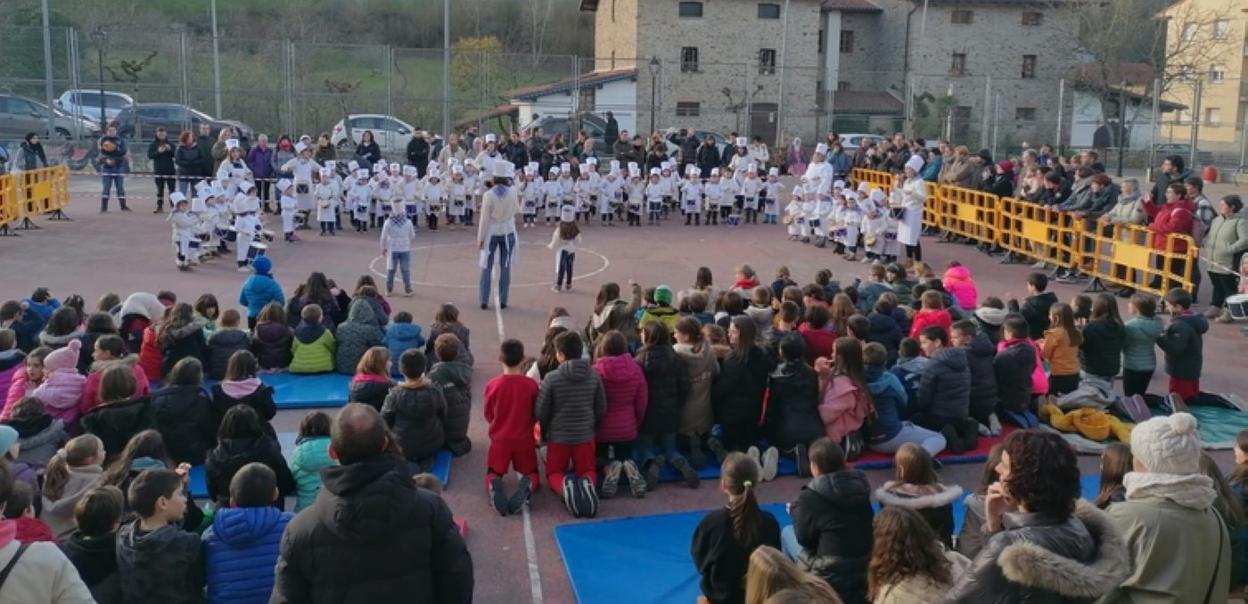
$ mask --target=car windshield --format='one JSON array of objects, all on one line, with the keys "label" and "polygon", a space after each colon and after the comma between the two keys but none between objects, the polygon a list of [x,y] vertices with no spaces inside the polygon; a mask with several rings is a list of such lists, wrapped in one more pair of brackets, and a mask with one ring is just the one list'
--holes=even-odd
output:
[{"label": "car windshield", "polygon": [[[105,109],[122,109],[132,104],[123,96],[105,93],[103,96]],[[78,94],[78,105],[88,108],[99,108],[101,95],[97,92],[83,92]]]}]

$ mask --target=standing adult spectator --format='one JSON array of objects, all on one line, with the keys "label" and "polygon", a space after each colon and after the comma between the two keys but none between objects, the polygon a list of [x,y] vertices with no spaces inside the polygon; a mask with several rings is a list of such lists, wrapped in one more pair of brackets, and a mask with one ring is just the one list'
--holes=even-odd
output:
[{"label": "standing adult spectator", "polygon": [[482,267],[479,284],[479,302],[482,309],[488,308],[493,268],[496,254],[498,255],[500,271],[498,290],[499,309],[507,308],[510,280],[511,263],[516,246],[515,218],[519,210],[518,193],[511,185],[514,169],[509,162],[500,159],[494,162],[492,173],[492,186],[483,194],[477,238],[479,250],[488,254]]},{"label": "standing adult spectator", "polygon": [[666,144],[662,141],[652,143],[649,152],[646,156],[643,172],[647,174],[651,168],[661,168],[663,163],[667,162],[669,158],[667,152]]},{"label": "standing adult spectator", "polygon": [[1243,207],[1242,199],[1237,195],[1226,195],[1218,205],[1218,213],[1204,239],[1200,254],[1208,268],[1208,276],[1213,288],[1211,307],[1205,314],[1207,318],[1216,320],[1221,323],[1231,323],[1232,319],[1229,311],[1225,307],[1225,301],[1227,297],[1236,293],[1237,289],[1238,274],[1243,254],[1248,248],[1248,220],[1241,215]]},{"label": "standing adult spectator", "polygon": [[262,133],[257,136],[256,144],[249,149],[246,159],[247,164],[255,180],[258,195],[266,212],[275,212],[270,204],[272,198],[272,184],[276,174],[274,166],[274,149],[268,145],[268,135]]},{"label": "standing adult spectator", "polygon": [[380,239],[382,254],[387,260],[386,291],[386,296],[392,296],[396,269],[401,272],[405,290],[405,296],[410,297],[413,293],[410,272],[410,261],[411,243],[414,236],[414,227],[403,210],[402,203],[396,203],[394,211],[390,212],[390,218],[386,219],[381,230]]},{"label": "standing adult spectator", "polygon": [[800,176],[805,174],[806,166],[807,162],[806,155],[802,147],[802,142],[800,138],[794,138],[785,152],[784,163],[784,169],[786,174],[796,176]]},{"label": "standing adult spectator", "polygon": [[604,130],[604,143],[607,149],[614,149],[614,145],[621,137],[621,133],[618,122],[611,111],[606,111],[606,124]]},{"label": "standing adult spectator", "polygon": [[34,132],[30,132],[25,135],[24,139],[19,148],[15,169],[19,171],[26,171],[48,166],[45,150],[43,148],[38,135]]},{"label": "standing adult spectator", "polygon": [[700,142],[695,132],[688,132],[681,141],[680,146],[680,159],[679,174],[684,175],[688,165],[692,164],[696,165],[698,152],[700,147]]},{"label": "standing adult spectator", "polygon": [[116,125],[110,123],[106,129],[105,136],[101,137],[98,143],[99,157],[99,169],[102,176],[101,213],[107,212],[112,188],[116,186],[118,200],[121,211],[130,211],[126,204],[126,196],[124,186],[124,176],[128,169],[128,151],[126,141],[118,136]]},{"label": "standing adult spectator", "polygon": [[313,505],[299,513],[288,525],[282,538],[271,604],[345,602],[467,604],[473,600],[473,561],[452,519],[451,511],[437,494],[416,487],[377,410],[365,404],[350,403],[335,417],[328,454],[340,464],[321,470],[322,492]]},{"label": "standing adult spectator", "polygon": [[1131,434],[1131,449],[1135,470],[1124,475],[1125,501],[1111,505],[1107,513],[1127,544],[1133,564],[1124,566],[1130,573],[1109,601],[1209,603],[1226,601],[1231,575],[1231,543],[1226,522],[1214,508],[1218,494],[1211,479],[1200,472],[1201,445],[1195,417],[1186,413],[1176,413],[1166,417],[1156,417],[1136,425]]},{"label": "standing adult spectator", "polygon": [[[1050,602],[1089,601],[1109,593],[1130,573],[1131,561],[1123,538],[1105,513],[1080,500],[1080,477],[1074,450],[1058,435],[1034,430],[1017,431],[1006,438],[997,472],[1000,480],[988,487],[984,500],[985,532],[992,535],[976,556],[969,571],[961,576],[943,601],[953,603],[1004,602]],[[1178,598],[1164,601],[1195,602],[1199,600]]]},{"label": "standing adult spectator", "polygon": [[716,145],[713,137],[708,136],[703,140],[701,145],[697,148],[695,160],[700,172],[700,177],[704,179],[710,178],[711,170],[719,166],[719,150]]},{"label": "standing adult spectator", "polygon": [[759,173],[765,173],[769,165],[771,158],[770,151],[766,143],[762,140],[761,136],[756,135],[752,138],[748,148],[748,153],[751,161],[756,164]]},{"label": "standing adult spectator", "polygon": [[316,163],[322,166],[326,166],[326,162],[336,160],[336,151],[327,132],[322,132],[318,137],[314,146],[313,158]]},{"label": "standing adult spectator", "polygon": [[1156,177],[1154,186],[1148,200],[1154,203],[1159,203],[1165,196],[1166,191],[1172,183],[1183,183],[1191,176],[1190,171],[1186,170],[1184,159],[1178,155],[1169,155],[1163,161],[1160,172]]},{"label": "standing adult spectator", "polygon": [[[1166,251],[1169,235],[1191,235],[1196,209],[1194,203],[1186,197],[1186,189],[1181,181],[1171,182],[1164,192],[1164,203],[1160,205],[1150,201],[1145,201],[1144,206],[1146,212],[1153,218],[1148,228],[1152,234],[1151,245],[1154,250],[1159,252]],[[1178,286],[1177,278],[1181,278],[1187,268],[1185,260],[1176,258],[1170,260],[1158,253],[1154,259],[1154,264],[1157,269],[1164,270],[1169,266],[1170,272],[1176,279],[1163,284],[1161,277],[1155,277],[1151,283],[1155,288],[1167,290]],[[1178,238],[1173,243],[1172,251],[1177,254],[1184,254],[1187,250],[1187,242]],[[1198,268],[1194,267],[1192,273],[1193,281],[1198,281],[1200,277]]]},{"label": "standing adult spectator", "polygon": [[[18,519],[0,520],[0,569],[4,569],[3,589],[0,593],[0,604],[88,604],[96,601],[71,562],[53,541],[20,542],[16,539]],[[9,462],[2,462],[0,466],[0,500],[10,501],[15,485],[15,475]],[[16,443],[15,438],[6,442],[10,444]]]},{"label": "standing adult spectator", "polygon": [[479,136],[479,129],[477,125],[473,124],[473,125],[468,126],[462,136],[456,136],[460,141],[461,145],[466,148],[471,148],[472,144]]},{"label": "standing adult spectator", "polygon": [[[196,139],[196,146],[200,155],[199,174],[200,178],[212,178],[215,174],[215,168],[213,162],[212,151],[215,141],[211,135],[211,124],[206,122],[201,122],[198,128],[198,135]],[[188,189],[184,194],[190,194]]]},{"label": "standing adult spectator", "polygon": [[[273,174],[278,178],[291,178],[292,174],[290,172],[282,170],[282,166],[294,160],[297,156],[293,143],[289,135],[283,133],[279,138],[273,156]],[[280,199],[280,190],[277,195]]]},{"label": "standing adult spectator", "polygon": [[174,161],[178,178],[178,191],[189,198],[192,193],[192,188],[202,177],[202,158],[196,137],[188,130],[183,130],[178,137],[178,146],[175,152]]},{"label": "standing adult spectator", "polygon": [[360,168],[365,168],[370,170],[382,157],[379,145],[376,143],[374,133],[370,130],[365,130],[361,135],[361,139],[355,150],[354,159]]},{"label": "standing adult spectator", "polygon": [[423,129],[417,128],[406,148],[406,158],[408,164],[417,168],[419,178],[425,177],[430,157],[430,146],[427,140]]},{"label": "standing adult spectator", "polygon": [[577,137],[571,151],[571,157],[578,162],[584,162],[587,157],[595,156],[594,145],[593,139],[583,130],[577,132]]},{"label": "standing adult spectator", "polygon": [[838,142],[833,144],[829,147],[830,151],[827,162],[832,168],[832,173],[834,180],[846,180],[849,174],[851,166],[851,162],[849,156],[845,153],[842,145]]},{"label": "standing adult spectator", "polygon": [[447,137],[447,143],[440,151],[437,156],[437,160],[441,166],[449,166],[453,163],[463,163],[467,156],[465,149],[460,143],[460,135],[453,133]]},{"label": "standing adult spectator", "polygon": [[445,141],[441,135],[442,134],[434,133],[430,142],[431,147],[430,154],[431,159],[439,156],[445,145]]},{"label": "standing adult spectator", "polygon": [[538,127],[530,131],[528,138],[526,142],[530,161],[538,161],[542,154],[546,146],[547,142],[542,128]]},{"label": "standing adult spectator", "polygon": [[611,150],[614,157],[619,160],[623,166],[627,167],[627,160],[623,159],[628,155],[632,148],[632,143],[627,130],[622,130],[619,134],[614,142],[607,145]]},{"label": "standing adult spectator", "polygon": [[149,145],[147,152],[147,157],[152,163],[153,172],[155,176],[156,195],[156,208],[153,213],[162,213],[166,193],[174,193],[177,172],[175,165],[175,148],[168,138],[167,133],[164,127],[159,127],[155,130],[154,139]]},{"label": "standing adult spectator", "polygon": [[517,132],[511,131],[506,142],[501,147],[501,151],[504,158],[515,166],[526,166],[529,160],[528,151]]},{"label": "standing adult spectator", "polygon": [[232,127],[226,126],[219,131],[216,141],[211,145],[211,154],[212,162],[210,175],[217,174],[220,164],[227,159],[229,150],[225,141],[236,138]]}]

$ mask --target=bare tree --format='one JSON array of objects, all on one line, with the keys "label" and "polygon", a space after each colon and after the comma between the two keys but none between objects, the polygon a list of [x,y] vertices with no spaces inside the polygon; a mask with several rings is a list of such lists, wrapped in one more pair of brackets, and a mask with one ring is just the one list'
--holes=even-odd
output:
[{"label": "bare tree", "polygon": [[361,85],[362,81],[357,81],[353,83],[327,79],[323,82],[328,93],[334,94],[337,100],[341,114],[346,137],[345,141],[354,141],[352,133],[350,116],[350,95],[356,91]]}]

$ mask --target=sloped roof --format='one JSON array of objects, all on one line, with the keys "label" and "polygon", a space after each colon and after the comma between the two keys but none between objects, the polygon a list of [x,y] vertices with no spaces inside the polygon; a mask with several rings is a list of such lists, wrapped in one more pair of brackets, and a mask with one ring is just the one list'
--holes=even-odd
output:
[{"label": "sloped roof", "polygon": [[821,7],[822,12],[863,13],[882,13],[883,9],[869,0],[823,0]]},{"label": "sloped roof", "polygon": [[519,88],[503,93],[507,98],[519,100],[532,100],[540,97],[574,90],[578,88],[593,86],[626,79],[635,79],[638,71],[634,68],[603,71],[597,71],[584,74],[576,78],[570,78],[547,84]]},{"label": "sloped roof", "polygon": [[1155,76],[1154,68],[1147,63],[1120,62],[1116,63],[1083,63],[1073,66],[1069,72],[1069,76],[1079,82],[1095,86],[1100,86],[1107,83],[1114,86],[1119,86],[1125,81],[1128,87],[1147,87],[1153,84]]}]

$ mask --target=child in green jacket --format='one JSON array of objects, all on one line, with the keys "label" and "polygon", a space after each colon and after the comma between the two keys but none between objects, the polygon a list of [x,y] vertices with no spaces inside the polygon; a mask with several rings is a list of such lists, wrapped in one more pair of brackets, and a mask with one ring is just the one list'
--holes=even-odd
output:
[{"label": "child in green jacket", "polygon": [[289,369],[291,373],[301,374],[320,373],[334,371],[336,344],[334,334],[321,324],[322,311],[319,305],[310,304],[303,307],[300,314],[301,321],[295,330],[291,345],[293,357]]},{"label": "child in green jacket", "polygon": [[337,464],[329,455],[331,419],[325,412],[315,411],[304,417],[300,425],[295,448],[290,457],[289,468],[296,482],[297,503],[294,509],[296,513],[312,505],[318,494],[321,487],[320,470]]}]

